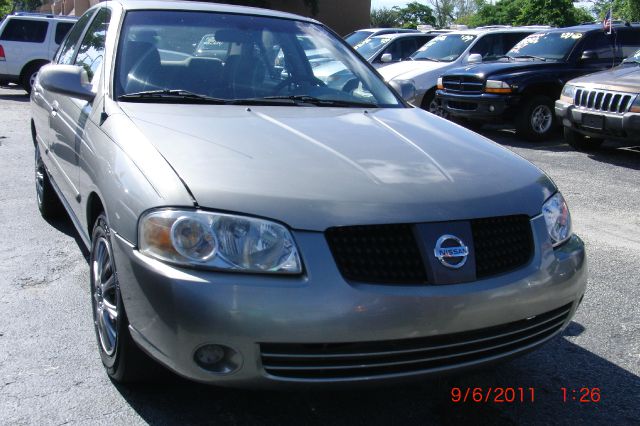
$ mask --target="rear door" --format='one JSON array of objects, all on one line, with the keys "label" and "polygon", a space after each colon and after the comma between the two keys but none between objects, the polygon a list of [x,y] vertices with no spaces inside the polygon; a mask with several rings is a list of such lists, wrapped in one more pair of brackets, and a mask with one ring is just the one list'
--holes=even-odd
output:
[{"label": "rear door", "polygon": [[3,47],[5,53],[6,67],[6,74],[15,76],[19,76],[24,66],[33,59],[48,59],[48,48],[45,44],[49,23],[45,20],[39,20],[23,18],[11,17],[6,24],[2,34],[0,34],[0,43]]}]

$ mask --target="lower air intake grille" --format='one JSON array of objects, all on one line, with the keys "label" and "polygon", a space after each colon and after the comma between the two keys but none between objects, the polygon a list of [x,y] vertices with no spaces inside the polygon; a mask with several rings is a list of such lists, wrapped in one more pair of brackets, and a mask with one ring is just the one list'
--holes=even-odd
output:
[{"label": "lower air intake grille", "polygon": [[514,270],[528,263],[533,255],[533,243],[530,219],[525,215],[518,216],[508,216],[475,220],[471,221],[472,230],[476,256],[476,272],[477,278],[485,278]]},{"label": "lower air intake grille", "polygon": [[326,231],[326,238],[340,271],[346,279],[355,281],[377,283],[381,282],[393,284],[424,284],[427,280],[422,258],[413,233],[413,226],[405,223],[395,225],[383,225],[361,226],[331,228]]},{"label": "lower air intake grille", "polygon": [[268,374],[275,377],[315,381],[345,380],[399,374],[418,374],[486,361],[531,347],[541,343],[559,331],[568,318],[571,308],[570,303],[555,310],[527,319],[492,327],[452,334],[401,340],[348,343],[313,343],[309,344],[289,343],[260,343],[261,356],[263,367]]}]

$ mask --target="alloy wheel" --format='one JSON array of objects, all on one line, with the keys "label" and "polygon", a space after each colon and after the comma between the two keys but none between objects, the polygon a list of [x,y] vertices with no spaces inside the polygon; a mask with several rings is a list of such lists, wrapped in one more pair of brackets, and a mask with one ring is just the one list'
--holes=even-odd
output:
[{"label": "alloy wheel", "polygon": [[533,110],[531,114],[531,124],[532,128],[535,132],[539,134],[543,134],[547,132],[551,127],[553,119],[553,114],[550,108],[546,105],[537,105]]},{"label": "alloy wheel", "polygon": [[118,318],[119,314],[118,310],[120,293],[113,263],[111,250],[106,238],[101,236],[96,241],[94,247],[95,254],[91,268],[94,287],[94,319],[98,332],[100,343],[105,353],[110,356],[115,352],[117,346],[118,336]]}]

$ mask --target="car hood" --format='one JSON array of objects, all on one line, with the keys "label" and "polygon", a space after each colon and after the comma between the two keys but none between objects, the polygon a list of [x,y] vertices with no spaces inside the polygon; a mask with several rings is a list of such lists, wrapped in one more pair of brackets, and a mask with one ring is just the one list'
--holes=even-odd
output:
[{"label": "car hood", "polygon": [[121,103],[123,110],[178,174],[201,207],[260,216],[279,220],[296,229],[322,231],[331,226],[382,223],[408,223],[455,220],[516,214],[538,215],[543,203],[555,190],[553,183],[540,171],[524,159],[472,132],[418,109],[382,109],[368,112],[358,109],[302,107],[252,107]]},{"label": "car hood", "polygon": [[484,79],[497,76],[501,74],[507,74],[511,75],[523,72],[527,72],[541,69],[566,67],[566,63],[562,62],[558,62],[535,60],[518,60],[516,61],[498,61],[481,63],[459,67],[448,71],[446,75],[474,75],[479,78]]},{"label": "car hood", "polygon": [[596,73],[574,79],[569,83],[579,86],[585,86],[594,89],[610,90],[615,91],[636,93],[640,93],[640,66],[631,64],[616,67],[610,70]]},{"label": "car hood", "polygon": [[381,67],[378,71],[384,78],[387,82],[393,79],[412,79],[425,73],[428,73],[435,70],[452,65],[448,62],[418,61],[407,60],[386,66]]}]

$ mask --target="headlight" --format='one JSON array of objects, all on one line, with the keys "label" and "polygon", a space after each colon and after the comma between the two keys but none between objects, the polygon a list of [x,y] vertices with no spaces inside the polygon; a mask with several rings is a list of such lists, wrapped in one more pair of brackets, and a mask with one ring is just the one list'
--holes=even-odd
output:
[{"label": "headlight", "polygon": [[438,77],[437,80],[437,84],[436,86],[438,90],[440,90],[444,89],[443,83],[443,79],[442,77]]},{"label": "headlight", "polygon": [[487,80],[485,86],[485,92],[488,93],[500,93],[498,94],[511,93],[513,88],[507,83],[503,81],[491,80]]},{"label": "headlight", "polygon": [[569,239],[572,234],[570,213],[566,203],[562,195],[558,192],[544,203],[542,210],[549,235],[550,236],[554,247],[558,246]]},{"label": "headlight", "polygon": [[414,80],[400,80],[393,79],[389,83],[401,96],[406,102],[413,103],[416,99],[416,86]]},{"label": "headlight", "polygon": [[139,223],[139,248],[142,253],[160,260],[186,266],[197,266],[220,270],[260,273],[297,274],[302,272],[301,261],[293,238],[287,228],[275,222],[248,217],[199,211],[164,209],[152,211],[143,215]]},{"label": "headlight", "polygon": [[576,86],[570,85],[571,84],[566,84],[563,88],[562,93],[561,91],[560,101],[571,104],[573,104],[576,90]]},{"label": "headlight", "polygon": [[640,113],[640,95],[636,97],[636,99],[632,105],[629,112]]}]

